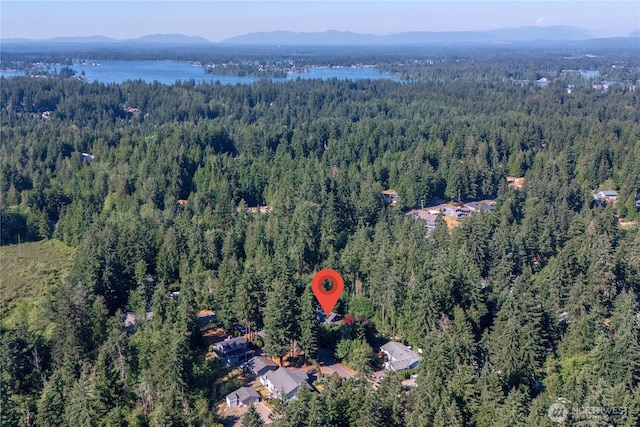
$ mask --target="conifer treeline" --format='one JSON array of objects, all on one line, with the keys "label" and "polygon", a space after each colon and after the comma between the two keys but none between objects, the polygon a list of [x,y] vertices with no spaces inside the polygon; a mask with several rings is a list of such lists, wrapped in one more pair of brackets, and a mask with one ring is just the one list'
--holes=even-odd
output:
[{"label": "conifer treeline", "polygon": [[[276,411],[278,426],[554,425],[547,416],[548,406],[563,397],[570,406],[626,407],[629,413],[615,425],[636,425],[640,411],[640,330],[637,316],[640,286],[640,235],[637,227],[621,227],[617,218],[638,219],[635,203],[640,187],[640,94],[626,86],[612,86],[606,91],[578,87],[570,95],[562,85],[518,87],[507,81],[452,80],[446,84],[418,82],[310,80],[230,86],[187,82],[169,86],[139,82],[106,85],[52,77],[3,79],[1,87],[0,204],[3,245],[22,239],[56,238],[79,248],[72,273],[55,290],[48,305],[53,330],[31,330],[26,321],[2,330],[1,425],[215,425],[214,404],[240,384],[222,379],[226,371],[214,361],[204,361],[194,310],[211,307],[229,331],[238,323],[265,330],[264,349],[273,356],[284,356],[296,339],[311,360],[319,347],[329,347],[363,373],[371,369],[372,354],[387,336],[397,335],[423,352],[417,387],[407,394],[401,391],[400,375],[391,375],[374,391],[364,377],[327,381],[322,394],[302,393],[298,400]],[[426,238],[424,227],[401,213],[435,196],[455,200],[497,199],[494,213],[471,216],[450,232],[442,223]],[[342,272],[346,290],[336,310],[353,317],[337,331],[319,331],[308,311],[313,304],[308,285],[314,272],[328,266]],[[620,196],[616,205],[593,206],[593,190],[617,189]],[[120,315],[127,309],[137,313],[136,333],[127,336]],[[386,207],[381,194],[387,188],[398,190],[399,206]],[[525,187],[517,191],[507,186],[506,176],[525,176]],[[253,214],[246,207],[272,205],[272,213]],[[168,293],[180,290],[177,302]]]}]

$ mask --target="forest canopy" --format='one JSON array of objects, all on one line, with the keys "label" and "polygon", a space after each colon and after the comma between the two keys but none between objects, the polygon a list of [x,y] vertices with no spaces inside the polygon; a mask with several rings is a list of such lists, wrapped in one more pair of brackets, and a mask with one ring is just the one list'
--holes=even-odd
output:
[{"label": "forest canopy", "polygon": [[[239,324],[264,332],[263,351],[277,360],[287,354],[295,341],[311,362],[320,348],[328,348],[360,374],[350,379],[326,378],[321,393],[304,391],[288,405],[275,405],[275,426],[557,425],[546,415],[550,406],[626,408],[626,416],[605,420],[629,427],[640,423],[640,217],[636,202],[640,197],[640,61],[636,54],[614,52],[596,57],[529,55],[523,62],[515,55],[433,63],[388,61],[378,67],[413,79],[408,83],[385,80],[299,80],[230,86],[189,81],[168,85],[133,80],[120,84],[86,83],[67,76],[0,78],[0,185],[1,245],[50,239],[75,249],[69,274],[49,286],[45,311],[47,333],[14,313],[1,326],[0,425],[58,426],[67,425],[218,425],[215,407],[238,385],[219,360],[205,357],[208,348],[196,321],[197,310],[214,310],[221,327],[232,335]],[[376,352],[391,336],[422,351],[416,386],[406,392],[402,373],[390,374],[373,388],[368,373],[376,368]],[[346,319],[338,329],[318,326],[309,286],[313,274],[323,268],[336,268],[345,279],[345,291],[335,310]],[[423,223],[404,213],[437,199],[446,202],[496,200],[493,212],[471,215],[452,228],[441,222],[428,234]],[[542,88],[534,81],[568,68],[601,70],[601,77],[619,81],[604,88],[582,83],[568,92],[566,79],[554,79]],[[600,190],[616,190],[617,202],[604,204],[592,196]],[[127,312],[137,315],[135,331],[127,330],[122,319]],[[382,195],[387,188],[397,191],[398,201],[391,207]],[[510,187],[507,177],[525,178],[522,188]]]}]

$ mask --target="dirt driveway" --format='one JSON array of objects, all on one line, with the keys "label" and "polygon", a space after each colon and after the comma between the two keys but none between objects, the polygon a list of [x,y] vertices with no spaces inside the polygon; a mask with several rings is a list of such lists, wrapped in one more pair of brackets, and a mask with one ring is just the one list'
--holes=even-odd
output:
[{"label": "dirt driveway", "polygon": [[[220,415],[224,426],[227,427],[240,427],[243,415],[248,411],[248,406],[242,406],[244,407],[225,408]],[[270,416],[272,411],[264,402],[260,402],[254,405],[265,424],[268,425],[272,423]]]}]

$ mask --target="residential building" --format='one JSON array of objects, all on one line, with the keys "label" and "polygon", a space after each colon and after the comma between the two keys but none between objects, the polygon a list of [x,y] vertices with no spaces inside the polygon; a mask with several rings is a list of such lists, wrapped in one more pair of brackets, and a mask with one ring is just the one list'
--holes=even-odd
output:
[{"label": "residential building", "polygon": [[[133,334],[136,329],[136,321],[137,321],[135,313],[131,311],[124,313],[122,317],[125,330],[128,334]],[[153,313],[148,310],[145,314],[145,320],[149,320],[153,318]]]},{"label": "residential building", "polygon": [[391,341],[381,347],[380,350],[387,356],[388,360],[385,364],[385,369],[391,371],[398,371],[412,369],[418,366],[419,362],[419,356],[408,347],[401,343]]},{"label": "residential building", "polygon": [[250,372],[257,376],[261,376],[265,374],[270,371],[278,369],[278,365],[267,357],[263,356],[255,356],[248,361],[245,365]]},{"label": "residential building", "polygon": [[424,217],[425,223],[425,227],[429,230],[433,230],[435,229],[437,225],[437,221],[439,217],[439,215],[432,214],[428,214]]},{"label": "residential building", "polygon": [[464,205],[473,212],[483,213],[487,213],[491,212],[495,210],[495,203],[491,203],[486,201],[482,202],[471,202]]},{"label": "residential building", "polygon": [[248,406],[252,404],[260,401],[260,396],[253,388],[249,387],[242,387],[232,392],[226,396],[226,402],[229,407],[237,407]]},{"label": "residential building", "polygon": [[471,212],[470,209],[467,208],[463,206],[451,205],[446,205],[444,208],[444,213],[447,215],[455,218],[458,219],[469,216]]},{"label": "residential building", "polygon": [[269,371],[260,377],[260,382],[267,387],[272,397],[277,398],[281,398],[286,401],[294,398],[300,387],[305,387],[312,389],[308,382],[309,378],[307,372],[301,369],[299,370],[293,370],[284,368],[280,368],[274,371]]},{"label": "residential building", "polygon": [[516,189],[516,190],[521,189],[524,185],[525,181],[525,177],[513,177],[509,176],[506,178],[509,185],[510,187]]},{"label": "residential building", "polygon": [[428,230],[432,230],[436,228],[438,218],[440,215],[440,211],[437,209],[432,209],[428,210],[413,210],[408,212],[407,215],[412,215],[415,220],[422,220],[425,222],[425,226]]},{"label": "residential building", "polygon": [[254,351],[248,348],[248,343],[245,337],[232,338],[230,337],[216,344],[214,350],[218,357],[230,366],[237,366],[251,359],[254,355]]},{"label": "residential building", "polygon": [[320,307],[316,311],[316,316],[318,323],[323,323],[328,324],[335,323],[339,322],[342,318],[343,317],[339,314],[332,312],[330,312],[328,316],[325,313]]},{"label": "residential building", "polygon": [[90,163],[94,160],[94,155],[93,155],[89,153],[83,153],[85,152],[81,153],[81,158],[86,161]]},{"label": "residential building", "polygon": [[618,196],[618,192],[613,190],[605,190],[594,193],[593,196],[595,200],[605,204],[608,203],[615,203],[617,200]]},{"label": "residential building", "polygon": [[398,195],[396,191],[391,189],[387,189],[389,190],[385,190],[382,192],[385,203],[391,206],[395,206],[397,204],[398,200]]}]

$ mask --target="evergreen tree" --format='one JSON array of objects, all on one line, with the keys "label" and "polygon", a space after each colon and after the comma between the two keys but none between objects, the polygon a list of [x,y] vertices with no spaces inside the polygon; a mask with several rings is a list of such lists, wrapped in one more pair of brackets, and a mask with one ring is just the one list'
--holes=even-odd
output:
[{"label": "evergreen tree", "polygon": [[265,425],[260,415],[256,410],[254,405],[251,405],[247,411],[242,418],[241,427],[260,427]]},{"label": "evergreen tree", "polygon": [[310,286],[306,286],[302,296],[300,326],[301,331],[300,338],[300,345],[305,353],[305,360],[313,360],[316,356],[318,348],[318,334],[319,330],[318,325],[315,298]]},{"label": "evergreen tree", "polygon": [[614,368],[612,380],[614,384],[623,384],[630,389],[635,388],[640,382],[640,327],[637,318],[637,314],[638,298],[636,293],[632,291],[624,291],[616,299],[613,313],[611,318],[611,322],[613,330],[612,343],[612,361]]},{"label": "evergreen tree", "polygon": [[85,369],[78,380],[74,383],[69,392],[64,411],[64,425],[75,425],[85,427],[96,426],[98,420],[95,405],[94,385],[92,375],[89,371]]},{"label": "evergreen tree", "polygon": [[280,358],[280,363],[282,366],[283,358],[289,349],[291,341],[296,337],[296,317],[295,308],[297,307],[296,298],[296,290],[292,279],[287,273],[282,273],[272,282],[271,289],[267,294],[267,299],[264,314],[265,350],[269,355]]},{"label": "evergreen tree", "polygon": [[38,408],[36,418],[38,425],[45,427],[56,427],[65,425],[64,417],[66,397],[65,388],[68,384],[68,374],[60,370],[56,370],[48,379],[38,402]]}]

